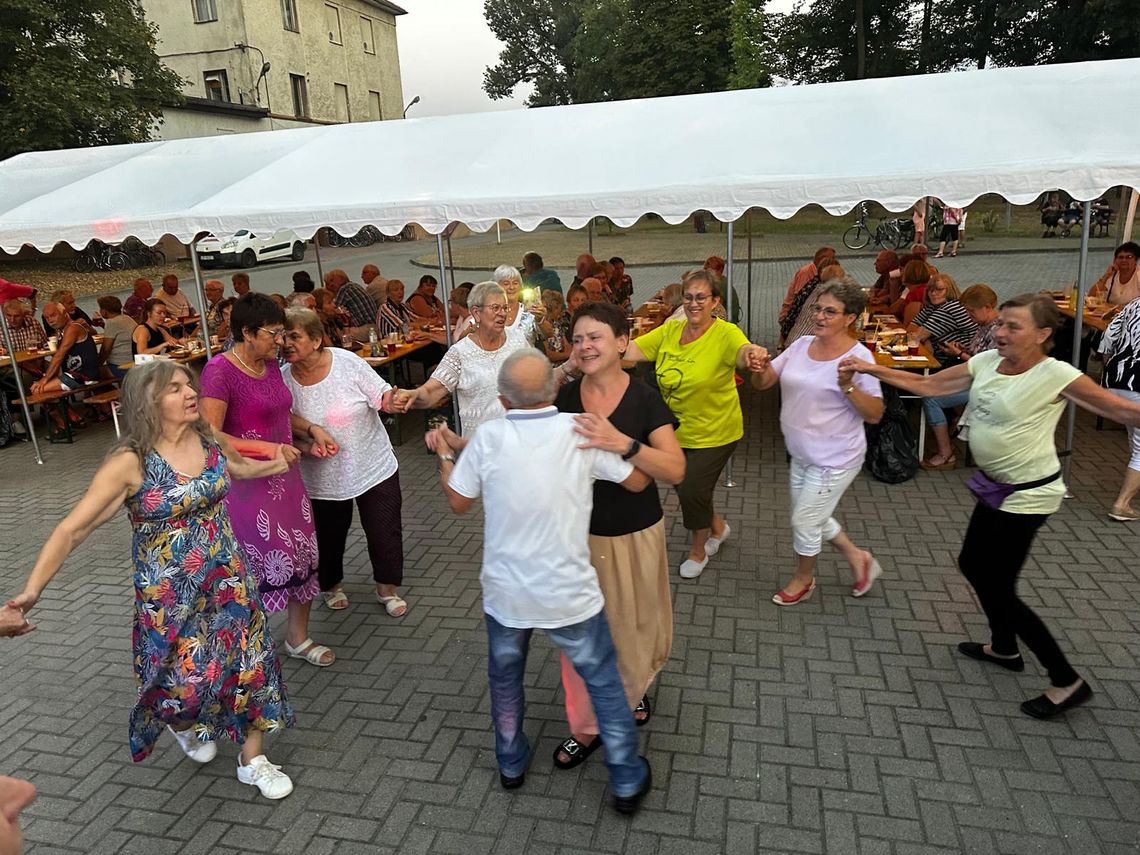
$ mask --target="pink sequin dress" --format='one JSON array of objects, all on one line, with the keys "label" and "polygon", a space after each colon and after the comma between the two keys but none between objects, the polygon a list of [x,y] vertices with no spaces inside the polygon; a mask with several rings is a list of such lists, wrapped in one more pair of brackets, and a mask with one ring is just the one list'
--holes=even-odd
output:
[{"label": "pink sequin dress", "polygon": [[[284,474],[260,479],[233,481],[225,500],[236,538],[256,576],[263,605],[268,612],[284,611],[289,601],[310,602],[320,590],[317,574],[318,551],[311,503],[298,469],[294,467]],[[223,400],[228,406],[221,430],[230,436],[279,443],[291,443],[290,413],[293,397],[283,382],[277,362],[267,359],[264,378],[250,377],[222,354],[213,357],[201,372],[201,396]]]}]

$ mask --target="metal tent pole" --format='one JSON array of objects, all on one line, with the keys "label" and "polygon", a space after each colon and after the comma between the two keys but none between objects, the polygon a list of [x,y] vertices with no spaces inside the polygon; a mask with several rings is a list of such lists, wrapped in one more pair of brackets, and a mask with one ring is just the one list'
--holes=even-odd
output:
[{"label": "metal tent pole", "polygon": [[[208,360],[214,355],[211,348],[209,331],[206,318],[207,301],[204,292],[204,285],[201,267],[195,244],[198,239],[197,235],[188,246],[193,270],[197,295],[199,301],[200,313],[199,327],[204,341]],[[183,335],[187,334],[184,328]]]},{"label": "metal tent pole", "polygon": [[[1081,338],[1083,330],[1083,311],[1087,272],[1087,262],[1092,205],[1092,201],[1086,201],[1083,206],[1081,238],[1076,295],[1076,301],[1074,309],[1074,327],[1072,351],[1072,364],[1079,369],[1081,354]],[[1073,443],[1075,429],[1076,405],[1070,401],[1067,406],[1068,413],[1065,449],[1062,454],[1063,460],[1062,475],[1066,488],[1066,497],[1073,497],[1069,485]]]},{"label": "metal tent pole", "polygon": [[453,291],[455,287],[455,280],[453,258],[451,243],[451,234],[449,233],[446,239],[447,259],[448,268],[450,276],[450,287]]},{"label": "metal tent pole", "polygon": [[6,317],[0,311],[0,325],[2,329],[5,347],[9,355],[12,370],[25,419],[25,426],[28,435],[31,440],[38,465],[43,465],[43,459],[35,432],[35,428],[22,379],[20,370]]},{"label": "metal tent pole", "polygon": [[[727,225],[727,246],[725,263],[726,275],[725,285],[726,309],[727,316],[730,323],[732,318],[733,268],[733,250],[734,224],[731,220]],[[730,456],[725,466],[725,479],[724,484],[726,488],[736,487],[736,483],[733,479],[733,456]]]},{"label": "metal tent pole", "polygon": [[594,225],[593,217],[591,217],[588,223],[588,251],[592,258],[594,252],[593,241],[593,223]]},{"label": "metal tent pole", "polygon": [[447,288],[446,281],[446,271],[443,240],[442,234],[437,234],[437,247],[440,281],[445,290],[443,295],[443,299],[445,319],[445,334],[447,343],[450,348],[452,342],[452,332],[450,320],[448,298],[451,289]]},{"label": "metal tent pole", "polygon": [[321,230],[318,228],[313,237],[314,251],[316,263],[318,270],[319,287],[324,287],[324,279],[323,266],[321,260],[319,239]]},{"label": "metal tent pole", "polygon": [[751,216],[751,209],[749,209],[746,215],[747,241],[747,286],[746,309],[746,334],[751,340],[752,328],[752,316],[753,244]]}]

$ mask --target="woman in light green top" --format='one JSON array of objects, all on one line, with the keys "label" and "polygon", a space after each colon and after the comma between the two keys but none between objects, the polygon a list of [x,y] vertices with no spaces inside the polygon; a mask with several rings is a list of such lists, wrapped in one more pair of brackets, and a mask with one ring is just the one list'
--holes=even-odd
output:
[{"label": "woman in light green top", "polygon": [[1060,506],[1065,490],[1053,437],[1066,400],[1105,417],[1129,425],[1140,425],[1140,406],[1104,390],[1077,369],[1047,356],[1062,319],[1051,296],[1028,293],[1002,303],[995,331],[996,349],[975,355],[968,362],[925,377],[852,359],[841,364],[926,398],[968,391],[969,447],[981,470],[968,483],[977,500],[958,559],[959,567],[976,592],[991,628],[991,643],[963,642],[957,647],[963,655],[1015,671],[1025,669],[1016,641],[1019,637],[1047,669],[1051,684],[1042,695],[1022,703],[1022,712],[1037,718],[1048,718],[1090,699],[1093,690],[1073,669],[1043,622],[1017,595],[1017,580],[1036,532]]},{"label": "woman in light green top", "polygon": [[682,294],[685,319],[667,321],[655,330],[631,341],[624,358],[630,361],[654,361],[659,392],[680,423],[676,436],[686,455],[686,478],[677,487],[685,527],[693,533],[690,553],[679,569],[684,578],[696,578],[732,531],[722,516],[713,511],[713,493],[720,474],[743,432],[743,421],[735,378],[735,371],[757,371],[767,364],[768,354],[765,348],[750,343],[739,327],[712,316],[722,300],[717,278],[704,269],[687,277]]}]

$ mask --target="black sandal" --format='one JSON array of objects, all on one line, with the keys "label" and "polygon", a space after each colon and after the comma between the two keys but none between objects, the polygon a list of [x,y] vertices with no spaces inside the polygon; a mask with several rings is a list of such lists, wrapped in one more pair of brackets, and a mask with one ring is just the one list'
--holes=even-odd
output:
[{"label": "black sandal", "polygon": [[[635,708],[633,712],[636,726],[640,727],[646,725],[650,720],[652,713],[651,705],[647,695],[643,695],[642,699]],[[638,713],[644,713],[644,718],[638,718]]]},{"label": "black sandal", "polygon": [[[574,768],[584,762],[603,742],[598,734],[590,744],[584,745],[572,736],[564,740],[555,751],[553,755],[553,763],[558,769],[568,770]],[[570,759],[565,761],[559,758],[560,753],[567,755]]]}]

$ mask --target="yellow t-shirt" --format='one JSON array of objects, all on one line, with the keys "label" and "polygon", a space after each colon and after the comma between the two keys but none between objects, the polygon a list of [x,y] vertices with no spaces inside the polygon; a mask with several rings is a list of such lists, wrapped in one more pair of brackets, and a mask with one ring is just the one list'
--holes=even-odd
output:
[{"label": "yellow t-shirt", "polygon": [[[995,349],[977,354],[966,363],[973,378],[968,405],[969,445],[978,466],[994,480],[1009,484],[1030,482],[1050,476],[1060,469],[1054,438],[1057,424],[1066,405],[1058,394],[1082,374],[1077,368],[1049,357],[1020,375],[1002,375],[996,370],[1002,359]],[[1059,479],[1046,485],[1013,493],[1002,503],[1001,510],[1012,513],[1051,514],[1059,509],[1065,492],[1064,482]]]},{"label": "yellow t-shirt", "polygon": [[735,379],[736,358],[740,347],[750,342],[743,332],[733,324],[719,319],[698,339],[686,345],[681,344],[681,335],[687,320],[669,320],[654,330],[636,339],[636,343],[644,355],[655,363],[655,371],[660,394],[681,424],[675,433],[682,448],[714,448],[739,440],[743,434],[743,421]]}]

